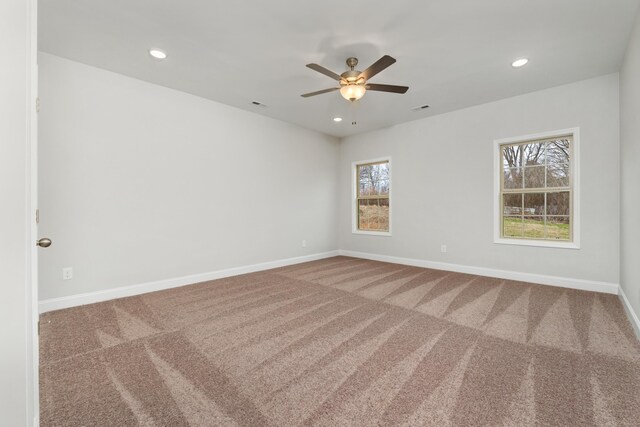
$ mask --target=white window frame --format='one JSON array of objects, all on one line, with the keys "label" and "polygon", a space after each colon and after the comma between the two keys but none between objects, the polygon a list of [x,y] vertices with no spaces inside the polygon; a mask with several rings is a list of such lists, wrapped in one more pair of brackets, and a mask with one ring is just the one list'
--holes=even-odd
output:
[{"label": "white window frame", "polygon": [[[500,244],[541,247],[575,249],[580,249],[580,150],[580,129],[576,127],[529,135],[494,140],[494,243]],[[562,135],[572,135],[572,155],[569,162],[572,199],[571,224],[572,230],[572,241],[561,241],[514,238],[506,238],[502,237],[501,181],[503,164],[501,146],[507,144],[524,143],[528,141],[557,137]]]},{"label": "white window frame", "polygon": [[[393,179],[392,174],[393,170],[392,165],[392,160],[390,156],[352,162],[351,170],[352,182],[351,210],[352,216],[352,233],[355,234],[381,236],[386,236],[388,237],[392,235],[392,216],[393,204],[392,195]],[[374,163],[380,163],[383,162],[388,162],[389,174],[389,231],[371,231],[358,229],[358,222],[357,211],[358,207],[357,190],[358,183],[357,170],[358,165]]]}]

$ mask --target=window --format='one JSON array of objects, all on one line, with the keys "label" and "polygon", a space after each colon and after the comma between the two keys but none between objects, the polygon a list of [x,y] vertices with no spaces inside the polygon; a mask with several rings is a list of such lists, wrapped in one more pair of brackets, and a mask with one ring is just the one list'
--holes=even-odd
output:
[{"label": "window", "polygon": [[499,185],[496,242],[504,243],[529,244],[539,246],[578,247],[577,218],[577,176],[576,157],[577,130],[558,132],[548,136],[540,135],[523,139],[496,141],[498,156],[497,178]]},{"label": "window", "polygon": [[384,160],[367,161],[354,163],[355,204],[354,215],[354,233],[362,232],[369,234],[390,234],[390,159],[382,159]]}]

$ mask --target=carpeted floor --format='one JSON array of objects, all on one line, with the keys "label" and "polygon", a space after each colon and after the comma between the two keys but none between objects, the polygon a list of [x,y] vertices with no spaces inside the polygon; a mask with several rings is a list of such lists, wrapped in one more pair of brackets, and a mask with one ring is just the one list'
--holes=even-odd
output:
[{"label": "carpeted floor", "polygon": [[337,426],[358,425],[478,425],[637,426],[640,422],[640,347],[617,296],[341,257],[337,257],[298,265],[44,314],[41,319],[41,422],[43,426],[220,425],[262,426],[317,425]]}]

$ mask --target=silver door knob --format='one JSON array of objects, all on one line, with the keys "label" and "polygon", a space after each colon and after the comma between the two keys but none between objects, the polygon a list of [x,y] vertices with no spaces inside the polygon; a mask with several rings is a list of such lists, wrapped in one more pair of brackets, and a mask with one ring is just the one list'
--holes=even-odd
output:
[{"label": "silver door knob", "polygon": [[36,243],[37,246],[44,248],[50,247],[52,243],[51,239],[47,238],[40,238]]}]

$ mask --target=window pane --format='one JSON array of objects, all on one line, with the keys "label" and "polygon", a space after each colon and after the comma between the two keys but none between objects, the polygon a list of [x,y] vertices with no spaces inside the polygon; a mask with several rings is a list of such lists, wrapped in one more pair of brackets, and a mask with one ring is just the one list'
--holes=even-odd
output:
[{"label": "window pane", "polygon": [[531,167],[526,167],[524,173],[525,188],[544,188],[545,176],[545,166],[533,166]]},{"label": "window pane", "polygon": [[379,231],[389,231],[389,199],[379,199],[377,209],[377,223]]},{"label": "window pane", "polygon": [[544,207],[544,193],[533,193],[529,194],[524,194],[524,215],[544,215],[545,210]]},{"label": "window pane", "polygon": [[549,141],[547,145],[546,154],[547,164],[569,163],[570,159],[570,139],[559,139],[557,140]]},{"label": "window pane", "polygon": [[514,217],[505,216],[503,219],[503,237],[523,237],[523,223],[521,217]]},{"label": "window pane", "polygon": [[372,172],[373,166],[371,165],[364,165],[358,167],[358,174],[360,182],[365,181],[371,182],[372,180]]},{"label": "window pane", "polygon": [[378,180],[373,182],[365,181],[361,181],[359,184],[359,196],[384,195],[389,195],[389,180]]},{"label": "window pane", "polygon": [[544,140],[525,142],[500,147],[502,182],[501,206],[503,219],[502,226],[502,236],[506,237],[571,241],[571,184],[571,152],[573,141],[572,136],[561,136]]},{"label": "window pane", "polygon": [[522,167],[522,162],[523,152],[521,146],[506,146],[502,148],[503,169],[518,167]]},{"label": "window pane", "polygon": [[368,212],[369,222],[369,230],[373,230],[378,231],[379,205],[378,207],[379,202],[378,199],[370,199],[368,206],[369,214]]},{"label": "window pane", "polygon": [[381,195],[388,195],[389,191],[389,183],[388,179],[382,179],[374,181],[373,186],[374,193],[372,194]]},{"label": "window pane", "polygon": [[524,238],[545,238],[544,217],[540,216],[525,216],[523,224],[524,226]]},{"label": "window pane", "polygon": [[379,179],[389,179],[389,165],[385,161],[385,163],[362,165],[357,166],[359,170],[358,174],[360,180],[366,180],[373,181]]},{"label": "window pane", "polygon": [[524,156],[524,166],[543,165],[544,161],[545,143],[543,142],[539,142],[535,143],[522,144]]},{"label": "window pane", "polygon": [[359,200],[358,207],[358,229],[363,230],[368,230],[370,226],[370,217],[369,200]]},{"label": "window pane", "polygon": [[[357,166],[358,196],[377,196],[381,195],[386,196],[389,194],[390,183],[389,176],[389,163],[385,162]],[[358,200],[357,206],[358,225],[358,229],[372,231],[388,231],[389,217],[389,201],[387,198],[381,199],[374,198]]]},{"label": "window pane", "polygon": [[522,188],[523,182],[523,168],[510,168],[504,170],[503,176],[504,184],[503,184],[505,189],[517,189]]},{"label": "window pane", "polygon": [[569,164],[549,164],[546,171],[547,175],[547,187],[569,187],[569,177],[570,171]]},{"label": "window pane", "polygon": [[[389,170],[389,165],[387,161],[383,162],[357,166],[358,194],[359,197],[364,197],[388,196],[390,187]],[[357,203],[358,229],[369,231],[388,231],[389,227],[389,200],[386,198],[376,198],[360,199]]]},{"label": "window pane", "polygon": [[376,231],[388,231],[389,227],[389,199],[368,199],[366,200],[359,200],[358,227],[361,230]]},{"label": "window pane", "polygon": [[359,184],[359,195],[364,196],[372,195],[374,193],[373,184],[370,182],[365,181],[361,181]]},{"label": "window pane", "polygon": [[547,216],[547,238],[554,240],[570,240],[570,221],[569,217]]},{"label": "window pane", "polygon": [[378,179],[388,180],[389,178],[389,166],[387,162],[378,165]]},{"label": "window pane", "polygon": [[562,138],[560,139],[547,141],[526,143],[502,147],[502,160],[504,169],[522,166],[532,166],[545,164],[545,159],[547,163],[569,163],[570,159],[570,148],[571,138]]},{"label": "window pane", "polygon": [[522,194],[505,194],[503,197],[503,215],[518,215],[522,214]]},{"label": "window pane", "polygon": [[547,193],[547,202],[546,215],[563,215],[570,216],[570,192],[560,192],[558,193]]},{"label": "window pane", "polygon": [[389,172],[388,163],[386,163],[363,165],[358,166],[358,176],[360,195],[368,196],[371,195],[388,194],[389,186]]}]

